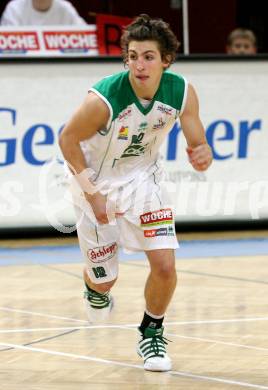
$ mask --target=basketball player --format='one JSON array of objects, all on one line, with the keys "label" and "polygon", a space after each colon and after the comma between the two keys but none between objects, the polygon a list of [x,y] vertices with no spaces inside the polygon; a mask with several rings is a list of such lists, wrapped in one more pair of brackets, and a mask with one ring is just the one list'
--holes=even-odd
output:
[{"label": "basketball player", "polygon": [[145,298],[146,308],[139,330],[141,336],[137,350],[144,361],[144,369],[154,371],[167,371],[171,369],[171,361],[166,352],[167,341],[163,336],[163,319],[176,285],[176,277],[174,249],[178,247],[174,225],[174,214],[161,182],[162,170],[159,155],[159,147],[179,117],[188,146],[187,151],[190,163],[197,171],[205,171],[212,162],[211,150],[207,143],[203,126],[199,118],[198,99],[194,88],[180,75],[166,71],[175,59],[178,43],[177,39],[166,23],[160,19],[152,19],[143,13],[128,26],[123,34],[121,43],[124,62],[128,70],[106,77],[93,86],[85,100],[65,127],[60,137],[60,145],[64,156],[73,175],[73,188],[77,182],[79,186],[74,193],[78,221],[77,228],[80,246],[86,262],[84,277],[86,287],[85,298],[90,322],[105,320],[113,305],[113,301],[110,291],[117,278],[118,272],[118,246],[122,246],[130,251],[145,251],[150,265],[150,271],[145,287]]}]

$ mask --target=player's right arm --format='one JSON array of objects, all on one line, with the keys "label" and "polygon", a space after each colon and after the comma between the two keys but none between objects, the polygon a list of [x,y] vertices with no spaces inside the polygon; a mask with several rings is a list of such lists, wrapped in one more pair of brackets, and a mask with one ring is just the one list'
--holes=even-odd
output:
[{"label": "player's right arm", "polygon": [[80,142],[90,138],[96,134],[98,130],[103,129],[106,125],[109,119],[110,112],[106,104],[94,93],[89,93],[81,105],[73,115],[62,131],[59,138],[59,144],[65,159],[71,171],[75,175],[80,186],[83,190],[86,198],[90,203],[97,219],[101,223],[108,223],[108,220],[106,212],[106,197],[100,193],[94,191],[94,186],[90,181],[87,175],[82,173],[88,168],[82,151],[80,146]]}]

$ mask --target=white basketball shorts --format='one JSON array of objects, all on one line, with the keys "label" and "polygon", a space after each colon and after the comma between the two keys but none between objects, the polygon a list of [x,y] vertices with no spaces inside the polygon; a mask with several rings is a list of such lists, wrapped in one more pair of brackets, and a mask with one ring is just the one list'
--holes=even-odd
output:
[{"label": "white basketball shorts", "polygon": [[[80,197],[73,196],[74,200],[77,219],[77,230],[80,247],[85,260],[88,274],[91,281],[96,284],[111,281],[117,278],[118,272],[118,250],[120,246],[128,252],[146,251],[160,249],[174,249],[179,247],[176,236],[174,220],[174,211],[169,201],[165,190],[151,179],[139,185],[139,189],[131,190],[131,185],[118,188],[108,195],[107,207],[110,224],[99,224],[96,219],[90,205],[85,199],[80,190]],[[125,213],[119,217],[115,217],[116,212]]]}]

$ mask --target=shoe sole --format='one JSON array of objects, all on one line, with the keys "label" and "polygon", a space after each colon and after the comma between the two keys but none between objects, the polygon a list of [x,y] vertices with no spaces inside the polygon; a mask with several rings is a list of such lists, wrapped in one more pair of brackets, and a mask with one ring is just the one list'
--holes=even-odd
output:
[{"label": "shoe sole", "polygon": [[[159,372],[166,372],[171,370],[172,368],[172,367],[171,360],[166,368],[155,367],[152,365],[151,367],[149,362],[144,362],[144,369],[148,371]],[[136,351],[138,355],[142,358],[144,358],[143,357],[138,347],[137,347]]]}]

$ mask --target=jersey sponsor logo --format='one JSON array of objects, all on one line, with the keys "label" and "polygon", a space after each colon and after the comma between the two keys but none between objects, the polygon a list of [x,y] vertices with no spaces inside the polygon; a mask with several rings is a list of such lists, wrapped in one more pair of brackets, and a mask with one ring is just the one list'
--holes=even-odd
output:
[{"label": "jersey sponsor logo", "polygon": [[166,125],[166,122],[160,117],[159,119],[158,117],[158,121],[157,123],[153,125],[153,130],[158,130],[162,128]]},{"label": "jersey sponsor logo", "polygon": [[105,262],[111,259],[116,254],[118,247],[116,243],[116,242],[113,243],[105,246],[97,247],[96,247],[87,251],[87,255],[90,261],[94,263],[98,263]]},{"label": "jersey sponsor logo", "polygon": [[144,133],[140,133],[137,135],[133,135],[132,137],[131,144],[126,148],[121,156],[121,158],[129,157],[134,156],[140,156],[144,154],[149,144],[150,143],[142,144],[143,136],[144,138]]},{"label": "jersey sponsor logo", "polygon": [[151,238],[151,237],[164,236],[173,236],[174,234],[174,230],[172,226],[169,226],[169,227],[154,229],[144,230],[144,237]]},{"label": "jersey sponsor logo", "polygon": [[131,144],[123,153],[121,156],[121,158],[129,157],[140,156],[144,154],[148,145],[149,144],[143,145],[135,144]]},{"label": "jersey sponsor logo", "polygon": [[165,105],[160,105],[157,107],[157,111],[161,111],[160,112],[168,115],[172,115],[172,110],[174,110],[170,107],[164,106]]},{"label": "jersey sponsor logo", "polygon": [[0,52],[10,52],[8,53],[15,52],[22,52],[24,53],[28,51],[38,51],[40,48],[37,32],[15,32],[9,31],[11,32],[0,32]]},{"label": "jersey sponsor logo", "polygon": [[130,115],[132,111],[131,107],[130,107],[126,109],[120,113],[119,113],[118,117],[118,121],[122,121],[123,120],[129,116],[130,116]]},{"label": "jersey sponsor logo", "polygon": [[155,211],[146,213],[140,216],[141,226],[143,227],[159,225],[165,224],[169,224],[173,223],[173,214],[171,209],[167,208],[168,209],[162,209]]},{"label": "jersey sponsor logo", "polygon": [[97,47],[96,35],[95,32],[87,31],[44,31],[43,34],[44,43],[47,50],[72,51],[81,51],[86,52],[92,49],[96,49]]},{"label": "jersey sponsor logo", "polygon": [[144,122],[140,123],[140,124],[138,128],[138,132],[145,131],[148,126],[148,123],[147,122]]},{"label": "jersey sponsor logo", "polygon": [[119,130],[119,133],[117,139],[123,140],[127,140],[128,138],[128,132],[129,128],[127,127],[122,126]]}]

